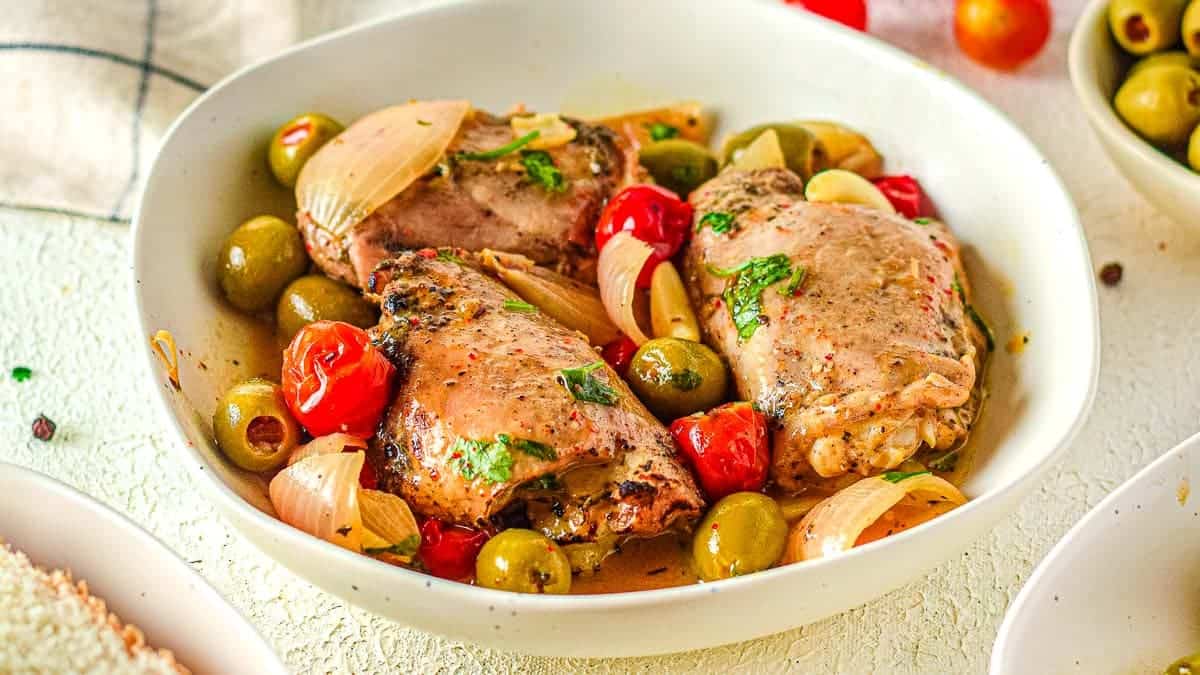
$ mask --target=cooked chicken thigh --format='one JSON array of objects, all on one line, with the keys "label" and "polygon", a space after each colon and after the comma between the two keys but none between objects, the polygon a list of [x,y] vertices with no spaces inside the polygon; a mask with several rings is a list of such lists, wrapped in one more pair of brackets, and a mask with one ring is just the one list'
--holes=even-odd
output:
[{"label": "cooked chicken thigh", "polygon": [[[703,226],[685,252],[686,277],[708,342],[729,361],[741,397],[755,402],[774,422],[773,478],[783,489],[796,490],[844,474],[870,475],[898,466],[923,445],[944,450],[963,441],[974,418],[985,343],[983,334],[968,314],[969,290],[954,236],[934,220],[920,223],[864,207],[804,202],[802,180],[785,169],[725,172],[692,194],[698,226],[709,212],[733,215],[733,228],[723,234]],[[782,254],[773,262],[787,273],[761,290],[760,307],[741,305],[740,336],[725,289],[738,284],[737,266]]]},{"label": "cooked chicken thigh", "polygon": [[399,387],[368,455],[384,488],[403,497],[419,514],[477,527],[496,519],[525,521],[561,542],[594,541],[607,535],[652,536],[698,515],[703,503],[690,473],[677,461],[672,438],[580,334],[568,330],[540,313],[511,308],[516,295],[451,253],[407,252],[381,266],[372,281],[384,314],[375,339],[400,370]]}]

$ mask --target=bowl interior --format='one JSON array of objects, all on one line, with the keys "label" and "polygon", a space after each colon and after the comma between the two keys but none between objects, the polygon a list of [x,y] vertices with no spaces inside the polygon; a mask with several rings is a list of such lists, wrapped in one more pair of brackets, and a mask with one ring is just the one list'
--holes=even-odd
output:
[{"label": "bowl interior", "polygon": [[[135,220],[135,292],[146,337],[163,328],[172,332],[180,351],[181,392],[168,385],[162,367],[152,369],[161,392],[189,443],[188,463],[227,488],[217,492],[227,508],[244,509],[246,502],[269,512],[261,480],[228,467],[210,442],[208,420],[220,391],[236,380],[261,374],[277,376],[277,357],[260,357],[261,346],[272,344],[269,328],[225,306],[214,281],[214,260],[222,239],[240,222],[264,212],[292,218],[291,195],[274,185],[263,160],[265,143],[277,125],[301,111],[318,110],[347,122],[371,110],[411,98],[468,97],[478,106],[500,112],[520,102],[535,110],[564,110],[583,116],[686,99],[698,99],[718,112],[723,132],[765,121],[805,118],[838,120],[866,132],[887,157],[887,170],[917,176],[968,248],[968,267],[984,313],[1000,341],[988,377],[989,402],[973,441],[977,463],[964,489],[982,499],[1014,486],[1044,463],[1063,444],[1088,407],[1095,376],[1097,342],[1096,311],[1090,264],[1075,212],[1057,177],[1028,141],[995,111],[947,77],[895,50],[774,3],[688,2],[533,3],[497,0],[439,7],[319,40],[249,69],[213,89],[178,121],[156,161]],[[1030,337],[1020,356],[1005,352],[1005,342],[1020,334]],[[927,526],[931,536],[945,519]]]},{"label": "bowl interior", "polygon": [[1131,479],[1090,512],[1046,557],[1009,611],[993,656],[993,675],[1035,672],[1086,673],[1158,673],[1177,658],[1200,651],[1200,509],[1193,489],[1200,486],[1200,435],[1168,453]]}]

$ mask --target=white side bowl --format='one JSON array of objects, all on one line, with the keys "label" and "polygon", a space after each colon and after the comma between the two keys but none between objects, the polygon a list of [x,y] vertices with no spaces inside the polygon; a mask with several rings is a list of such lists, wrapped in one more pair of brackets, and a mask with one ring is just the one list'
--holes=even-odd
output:
[{"label": "white side bowl", "polygon": [[1175,659],[1200,651],[1200,438],[1198,434],[1164,455],[1115,490],[1075,525],[1041,562],[1008,611],[992,652],[991,675],[1013,675],[1037,672],[1102,674],[1159,673]]},{"label": "white side bowl", "polygon": [[[167,412],[188,446],[181,458],[241,533],[299,575],[352,603],[418,628],[503,649],[550,655],[618,656],[672,652],[744,640],[792,628],[865,603],[911,580],[961,551],[1012,510],[1070,439],[1087,414],[1095,386],[1099,335],[1092,271],[1077,215],[1057,176],[1027,139],[993,108],[933,68],[870,38],[777,3],[615,0],[604,4],[491,0],[426,9],[320,39],[239,73],[207,93],[175,124],[155,163],[135,219],[134,284],[142,336],[167,328],[181,347],[181,393],[166,384],[161,365],[146,351]],[[916,174],[971,250],[967,260],[983,311],[993,321],[1002,345],[1009,335],[1028,330],[1032,342],[1019,358],[998,350],[987,381],[992,397],[974,438],[978,466],[963,488],[974,500],[946,517],[834,559],[776,569],[713,584],[604,596],[543,597],[510,594],[449,582],[390,566],[316,540],[273,519],[260,479],[234,471],[211,445],[208,421],[219,392],[235,381],[279,367],[253,355],[266,330],[226,307],[215,284],[214,260],[222,240],[239,222],[265,211],[292,218],[293,203],[265,171],[263,147],[276,126],[302,110],[320,110],[346,121],[399,100],[430,97],[470,97],[478,106],[500,111],[519,101],[534,109],[596,112],[595,100],[613,109],[696,98],[717,108],[726,131],[765,121],[803,117],[841,120],[870,134],[894,171]]]},{"label": "white side bowl", "polygon": [[270,675],[287,673],[280,661],[251,624],[221,598],[194,570],[156,539],[124,517],[79,492],[42,474],[0,462],[0,536],[42,567],[70,570],[76,579],[87,580],[90,592],[104,599],[110,611],[142,630],[151,646],[172,650],[178,661],[196,673],[259,673]]},{"label": "white side bowl", "polygon": [[1112,38],[1107,21],[1108,0],[1092,0],[1083,13],[1073,32],[1069,49],[1069,72],[1076,94],[1101,145],[1122,173],[1145,198],[1161,211],[1181,224],[1200,228],[1200,176],[1142,139],[1121,120],[1111,103],[1130,60]]}]

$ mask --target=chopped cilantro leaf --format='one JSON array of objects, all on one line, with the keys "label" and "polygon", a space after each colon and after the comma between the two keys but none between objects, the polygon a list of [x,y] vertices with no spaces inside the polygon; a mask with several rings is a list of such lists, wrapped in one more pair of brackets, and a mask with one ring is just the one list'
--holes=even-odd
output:
[{"label": "chopped cilantro leaf", "polygon": [[943,455],[928,462],[928,466],[935,471],[944,472],[950,472],[955,470],[959,456],[959,450],[954,450]]},{"label": "chopped cilantro leaf", "polygon": [[919,225],[928,225],[933,221],[929,218],[925,217],[919,217],[914,219],[913,218],[913,222]]},{"label": "chopped cilantro leaf", "polygon": [[426,120],[420,119],[418,119],[416,123],[421,126],[431,126],[432,122]]},{"label": "chopped cilantro leaf", "polygon": [[518,438],[515,439],[507,434],[497,434],[496,440],[508,447],[512,447],[530,456],[547,461],[557,460],[558,456],[554,448],[546,444],[530,440]]},{"label": "chopped cilantro leaf", "polygon": [[650,139],[654,141],[660,141],[674,138],[679,135],[679,129],[673,126],[659,122],[655,122],[648,126]]},{"label": "chopped cilantro leaf", "polygon": [[566,184],[564,176],[554,164],[552,159],[547,152],[539,150],[521,151],[521,162],[531,180],[549,192],[562,192],[566,190]]},{"label": "chopped cilantro leaf", "polygon": [[722,212],[711,212],[705,214],[699,221],[696,229],[698,233],[701,230],[706,226],[710,226],[714,233],[721,234],[731,231],[734,225],[734,215]]},{"label": "chopped cilantro leaf", "polygon": [[459,160],[463,160],[486,161],[496,159],[512,153],[518,150],[531,142],[540,136],[540,131],[535,130],[507,144],[489,151],[475,152],[461,152],[456,154],[455,158]]},{"label": "chopped cilantro leaf", "polygon": [[994,351],[995,345],[995,339],[994,334],[983,318],[972,305],[968,304],[965,307],[965,311],[968,316],[976,325],[984,335],[988,352]]},{"label": "chopped cilantro leaf", "polygon": [[520,300],[506,299],[503,304],[503,308],[510,311],[527,313],[538,312],[537,307],[527,302]]},{"label": "chopped cilantro leaf", "polygon": [[385,553],[408,557],[415,555],[419,548],[420,544],[420,536],[416,534],[404,538],[400,542],[388,547],[368,548],[364,549],[365,553],[372,555]]},{"label": "chopped cilantro leaf", "polygon": [[931,472],[927,470],[923,471],[907,472],[890,471],[883,474],[882,475],[883,480],[893,483],[897,483],[903,480],[920,475],[930,474]]},{"label": "chopped cilantro leaf", "polygon": [[735,277],[732,282],[727,284],[722,296],[741,340],[750,339],[762,322],[762,293],[768,287],[793,275],[790,261],[785,254],[776,254],[768,257],[755,257],[733,268],[725,269],[709,267],[708,271],[718,277]]},{"label": "chopped cilantro leaf", "polygon": [[438,260],[460,264],[464,264],[464,260],[451,252],[443,249],[439,249],[436,256]]},{"label": "chopped cilantro leaf", "polygon": [[505,444],[499,441],[491,442],[459,438],[452,446],[450,464],[458,473],[468,480],[480,478],[491,484],[503,482],[510,479],[513,459]]},{"label": "chopped cilantro leaf", "polygon": [[957,272],[953,281],[951,287],[956,293],[961,301],[966,304],[965,292]]},{"label": "chopped cilantro leaf", "polygon": [[686,369],[682,371],[671,371],[666,378],[667,382],[676,389],[682,391],[690,391],[697,388],[703,383],[703,379],[701,375],[692,369]]},{"label": "chopped cilantro leaf", "polygon": [[793,270],[787,285],[781,293],[786,296],[794,296],[797,291],[803,284],[806,278],[807,272],[807,268],[802,265],[797,265]]},{"label": "chopped cilantro leaf", "polygon": [[560,483],[553,473],[549,473],[541,476],[526,483],[524,487],[528,489],[539,490],[555,490],[560,487]]},{"label": "chopped cilantro leaf", "polygon": [[28,367],[22,366],[18,366],[13,368],[12,367],[11,376],[16,382],[23,382],[29,380],[33,371]]},{"label": "chopped cilantro leaf", "polygon": [[564,369],[560,372],[559,380],[567,389],[576,400],[596,403],[604,405],[614,405],[618,399],[616,391],[604,381],[594,375],[593,371],[604,367],[604,361],[598,361],[594,363],[576,368]]}]

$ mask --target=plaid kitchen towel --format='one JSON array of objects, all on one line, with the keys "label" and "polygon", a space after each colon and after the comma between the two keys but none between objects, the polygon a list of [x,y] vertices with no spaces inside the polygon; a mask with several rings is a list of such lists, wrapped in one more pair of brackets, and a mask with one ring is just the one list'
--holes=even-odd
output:
[{"label": "plaid kitchen towel", "polygon": [[0,4],[0,182],[0,207],[58,212],[126,223],[136,203],[137,192],[167,127],[194,98],[230,72],[313,35],[386,13],[431,2],[424,0],[15,0]]}]

